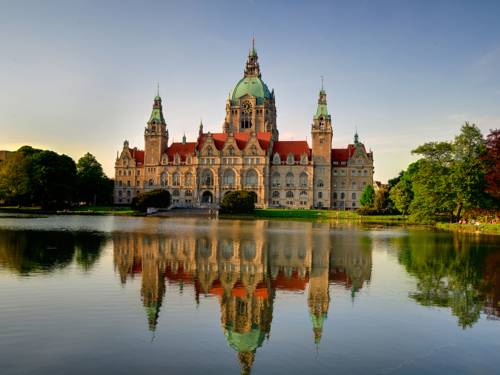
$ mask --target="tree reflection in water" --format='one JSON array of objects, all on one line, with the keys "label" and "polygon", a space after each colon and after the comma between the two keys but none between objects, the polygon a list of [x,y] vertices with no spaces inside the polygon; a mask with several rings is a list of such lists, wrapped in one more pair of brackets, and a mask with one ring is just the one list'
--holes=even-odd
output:
[{"label": "tree reflection in water", "polygon": [[413,235],[394,240],[399,248],[399,260],[409,273],[417,277],[417,291],[410,293],[410,297],[422,305],[427,306],[449,307],[453,315],[457,316],[459,326],[465,329],[474,325],[480,317],[481,312],[486,313],[488,317],[494,319],[500,317],[500,254],[495,245],[495,238],[481,237],[467,235],[447,233],[437,233],[431,236],[426,232],[414,232]]},{"label": "tree reflection in water", "polygon": [[107,237],[102,234],[85,232],[20,231],[0,230],[0,265],[22,275],[27,275],[33,273],[47,273],[67,267],[74,261],[85,271],[89,271],[99,258]]}]

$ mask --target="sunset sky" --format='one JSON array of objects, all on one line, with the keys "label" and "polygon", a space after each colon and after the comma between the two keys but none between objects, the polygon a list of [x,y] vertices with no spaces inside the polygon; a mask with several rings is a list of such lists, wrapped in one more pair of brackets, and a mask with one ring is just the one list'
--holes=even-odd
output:
[{"label": "sunset sky", "polygon": [[159,82],[171,140],[179,141],[185,131],[188,140],[195,140],[201,118],[206,130],[221,131],[227,94],[241,77],[251,40],[255,36],[263,80],[275,90],[280,140],[310,139],[310,128],[323,75],[334,126],[333,147],[343,147],[352,140],[356,126],[362,142],[374,151],[375,179],[384,181],[394,176],[415,158],[409,152],[424,141],[451,139],[465,121],[475,122],[485,134],[500,125],[500,1],[359,1],[355,2],[311,1],[56,1],[0,1],[0,149],[13,150],[25,144],[65,153],[77,159],[88,151],[95,155],[111,177],[117,152],[126,138],[132,146],[144,147],[143,132]]}]

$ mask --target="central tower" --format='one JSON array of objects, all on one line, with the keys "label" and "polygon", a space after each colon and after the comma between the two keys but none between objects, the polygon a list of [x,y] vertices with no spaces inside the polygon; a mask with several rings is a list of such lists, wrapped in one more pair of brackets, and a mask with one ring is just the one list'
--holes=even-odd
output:
[{"label": "central tower", "polygon": [[276,125],[276,112],[274,90],[270,91],[267,85],[262,81],[258,57],[255,47],[255,40],[253,40],[248,56],[244,72],[244,77],[238,82],[230,93],[226,103],[226,115],[223,127],[224,133],[241,132],[272,132],[274,141],[278,139],[278,131]]}]

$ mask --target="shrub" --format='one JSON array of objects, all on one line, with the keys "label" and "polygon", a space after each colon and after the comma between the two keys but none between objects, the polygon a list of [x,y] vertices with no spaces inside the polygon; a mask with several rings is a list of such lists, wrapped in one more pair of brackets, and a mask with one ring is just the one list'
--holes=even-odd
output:
[{"label": "shrub", "polygon": [[240,191],[233,191],[225,194],[220,205],[220,209],[221,213],[251,213],[255,209],[255,205],[256,195],[254,192]]},{"label": "shrub", "polygon": [[140,193],[132,199],[131,205],[132,209],[144,212],[150,207],[159,208],[166,208],[170,205],[171,201],[171,197],[169,192],[166,190],[157,189],[152,191]]}]

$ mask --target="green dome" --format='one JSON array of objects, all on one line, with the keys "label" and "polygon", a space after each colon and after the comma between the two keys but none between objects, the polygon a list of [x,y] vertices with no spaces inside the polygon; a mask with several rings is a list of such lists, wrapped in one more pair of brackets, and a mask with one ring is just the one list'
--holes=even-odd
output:
[{"label": "green dome", "polygon": [[243,78],[237,83],[232,91],[230,96],[232,101],[236,101],[240,98],[248,94],[257,98],[258,103],[261,103],[265,98],[272,99],[272,95],[267,86],[259,77],[253,77],[249,76]]},{"label": "green dome", "polygon": [[225,335],[228,342],[231,347],[235,350],[239,352],[251,352],[255,350],[262,345],[265,337],[265,333],[261,331],[258,327],[252,327],[252,331],[244,333],[240,333],[233,331],[230,325],[225,329]]}]

